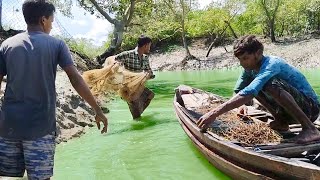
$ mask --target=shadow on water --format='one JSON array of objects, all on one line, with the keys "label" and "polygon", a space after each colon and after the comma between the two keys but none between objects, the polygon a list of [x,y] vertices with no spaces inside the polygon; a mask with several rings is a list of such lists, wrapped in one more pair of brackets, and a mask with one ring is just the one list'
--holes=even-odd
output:
[{"label": "shadow on water", "polygon": [[[109,133],[109,135],[125,133],[126,132],[143,130],[147,128],[150,128],[159,125],[170,123],[179,123],[176,121],[174,121],[170,118],[165,118],[162,116],[160,116],[160,113],[155,113],[147,115],[146,115],[134,120],[131,121],[133,122],[129,122],[127,127],[121,129],[117,129],[115,130],[111,133]],[[123,127],[123,125],[120,126]]]}]

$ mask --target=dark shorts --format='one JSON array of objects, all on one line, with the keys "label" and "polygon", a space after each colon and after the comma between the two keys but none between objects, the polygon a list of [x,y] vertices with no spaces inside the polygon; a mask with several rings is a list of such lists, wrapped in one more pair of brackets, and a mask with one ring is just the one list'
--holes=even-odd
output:
[{"label": "dark shorts", "polygon": [[[287,91],[294,99],[298,105],[312,122],[316,120],[319,115],[319,110],[320,108],[318,102],[316,102],[312,99],[306,96],[286,82],[280,79],[274,78],[267,83],[266,86],[271,86],[274,88],[276,88]],[[271,107],[273,107],[275,112],[285,119],[288,119],[288,124],[300,123],[295,121],[288,112],[271,98],[265,90],[263,88],[262,93],[259,93],[259,97],[264,98],[269,105],[270,103]]]},{"label": "dark shorts", "polygon": [[153,98],[154,98],[154,94],[150,89],[146,88],[145,87],[142,93],[138,99],[134,101],[128,102],[127,102],[131,113],[134,120],[135,119],[139,117],[140,117],[143,112],[148,106]]},{"label": "dark shorts", "polygon": [[23,177],[25,170],[27,170],[28,179],[30,180],[47,179],[53,176],[54,155],[55,151],[55,134],[50,134],[43,137],[33,140],[29,141],[11,140],[0,137],[0,176],[19,177]]}]

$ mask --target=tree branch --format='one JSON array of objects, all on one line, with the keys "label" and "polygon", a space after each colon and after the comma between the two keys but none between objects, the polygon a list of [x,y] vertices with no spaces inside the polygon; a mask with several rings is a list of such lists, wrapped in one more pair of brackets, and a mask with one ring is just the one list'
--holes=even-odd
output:
[{"label": "tree branch", "polygon": [[261,0],[261,3],[264,10],[269,21],[270,23],[271,19],[270,12],[268,11],[267,6],[265,0]]},{"label": "tree branch", "polygon": [[108,13],[107,13],[100,7],[96,1],[97,0],[89,0],[101,14],[102,15],[111,23],[113,24],[117,24],[116,23],[117,20],[110,17]]},{"label": "tree branch", "polygon": [[277,4],[274,11],[272,21],[274,21],[276,16],[276,14],[280,5],[280,0],[277,0]]},{"label": "tree branch", "polygon": [[130,6],[126,9],[123,20],[125,23],[126,24],[128,24],[131,20],[133,16],[134,11],[136,2],[134,1],[136,0],[131,0],[130,2]]},{"label": "tree branch", "polygon": [[174,14],[175,18],[179,20],[179,16],[178,16],[176,11],[174,9],[172,5],[174,2],[172,2],[164,1],[164,2],[169,8],[173,14]]}]

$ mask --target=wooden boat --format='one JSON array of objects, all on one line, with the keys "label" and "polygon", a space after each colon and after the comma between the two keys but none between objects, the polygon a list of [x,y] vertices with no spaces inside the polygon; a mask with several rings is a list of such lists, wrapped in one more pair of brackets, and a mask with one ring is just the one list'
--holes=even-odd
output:
[{"label": "wooden boat", "polygon": [[[240,143],[228,141],[223,137],[209,131],[202,133],[196,124],[201,114],[195,112],[194,108],[201,105],[203,101],[209,97],[211,98],[222,99],[219,96],[197,89],[186,86],[179,86],[176,90],[174,101],[174,109],[180,124],[185,132],[196,146],[216,168],[217,168],[234,179],[265,179],[320,179],[320,167],[315,164],[320,165],[319,157],[320,155],[320,142],[316,142],[309,144],[281,143],[271,145],[265,144],[253,146],[246,146]],[[298,125],[291,125],[290,130],[292,135],[302,130]],[[251,108],[249,114],[251,113],[261,117],[263,113],[267,114],[268,113]],[[310,161],[310,157],[314,157],[314,159]],[[309,159],[304,155],[308,154]],[[313,152],[312,156],[309,155]]]}]

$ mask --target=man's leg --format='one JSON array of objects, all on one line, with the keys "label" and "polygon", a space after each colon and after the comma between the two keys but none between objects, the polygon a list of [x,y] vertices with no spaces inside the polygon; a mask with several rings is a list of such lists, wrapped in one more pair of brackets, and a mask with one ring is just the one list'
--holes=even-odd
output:
[{"label": "man's leg", "polygon": [[140,105],[140,101],[136,101],[138,100],[135,101],[127,102],[129,109],[132,115],[133,119],[137,119],[137,118],[141,117],[142,112],[140,112],[140,107],[139,109]]},{"label": "man's leg", "polygon": [[274,101],[278,104],[295,120],[301,124],[302,130],[299,135],[294,138],[293,140],[299,143],[305,143],[320,139],[320,132],[316,128],[312,122],[311,117],[313,113],[311,105],[312,107],[313,102],[298,91],[294,88],[283,81],[274,79],[264,87],[264,91],[271,96]]},{"label": "man's leg", "polygon": [[145,87],[144,94],[144,102],[143,111],[148,107],[151,101],[154,97],[155,94],[150,89],[146,88]]},{"label": "man's leg", "polygon": [[23,147],[26,167],[28,178],[30,180],[39,179],[43,180],[44,179],[50,179],[53,175],[54,158],[55,150],[55,134],[50,134],[40,138],[30,141],[23,141]]},{"label": "man's leg", "polygon": [[22,145],[21,141],[5,139],[5,138],[0,137],[0,176],[19,177],[23,177],[25,169],[24,158],[23,152],[22,149]]},{"label": "man's leg", "polygon": [[[283,111],[283,108],[282,108],[274,101],[269,97],[268,97],[262,92],[260,92],[258,96],[256,98],[261,104],[264,107],[270,112],[274,119],[275,120],[270,123],[270,127],[275,130],[282,132],[283,131],[288,131],[290,122],[292,122],[292,117]],[[299,122],[294,122],[297,123],[301,123]]]},{"label": "man's leg", "polygon": [[139,118],[146,108],[147,108],[151,101],[154,97],[154,93],[150,90],[148,88],[144,88],[144,89],[140,96],[137,100],[129,102],[128,103],[129,108],[131,112],[133,119]]}]

